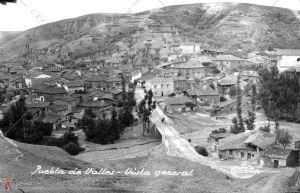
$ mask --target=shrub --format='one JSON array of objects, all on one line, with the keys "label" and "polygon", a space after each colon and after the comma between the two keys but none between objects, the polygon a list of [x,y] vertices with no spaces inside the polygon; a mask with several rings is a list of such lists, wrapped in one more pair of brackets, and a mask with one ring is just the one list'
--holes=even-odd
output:
[{"label": "shrub", "polygon": [[259,129],[259,130],[265,132],[269,133],[270,131],[270,125],[268,124],[269,125],[261,126]]},{"label": "shrub", "polygon": [[73,156],[78,154],[85,149],[82,148],[77,144],[73,142],[69,142],[69,143],[63,146],[62,149],[63,149],[71,155],[73,155]]},{"label": "shrub", "polygon": [[195,149],[197,153],[203,156],[208,156],[208,153],[205,147],[200,146],[196,146]]}]

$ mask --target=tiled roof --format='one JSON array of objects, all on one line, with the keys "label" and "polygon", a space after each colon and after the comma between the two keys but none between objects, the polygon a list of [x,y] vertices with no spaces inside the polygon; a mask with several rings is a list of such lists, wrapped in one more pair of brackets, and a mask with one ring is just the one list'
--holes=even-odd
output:
[{"label": "tiled roof", "polygon": [[56,115],[49,115],[45,116],[42,120],[42,122],[47,123],[53,123],[51,124],[58,122],[60,120],[60,116]]},{"label": "tiled roof", "polygon": [[287,159],[287,158],[289,155],[291,151],[290,149],[286,149],[282,147],[274,146],[270,146],[260,155],[262,156],[278,159]]},{"label": "tiled roof", "polygon": [[64,84],[66,84],[68,88],[81,87],[85,86],[84,85],[84,81],[83,80],[80,80],[76,81],[69,81]]},{"label": "tiled roof", "polygon": [[234,103],[238,102],[237,101],[236,99],[228,99],[228,100],[224,102],[220,102],[217,104],[219,108],[222,108]]},{"label": "tiled roof", "polygon": [[300,50],[292,49],[275,49],[276,54],[284,56],[299,56],[300,58]]},{"label": "tiled roof", "polygon": [[219,140],[219,150],[234,149],[246,149],[248,148],[247,144],[250,144],[258,147],[264,150],[265,149],[274,143],[275,139],[276,139],[274,134],[272,134],[260,131],[248,131],[250,132],[245,132],[233,135],[230,136]]},{"label": "tiled roof", "polygon": [[156,78],[152,79],[146,81],[152,84],[157,84],[164,83],[173,82],[174,81],[173,78]]},{"label": "tiled roof", "polygon": [[258,72],[256,71],[243,71],[242,73],[241,71],[241,76],[248,76],[259,77]]},{"label": "tiled roof", "polygon": [[79,104],[79,106],[89,108],[102,108],[111,106],[112,105],[102,101],[91,101],[89,102]]},{"label": "tiled roof", "polygon": [[240,61],[245,60],[232,55],[218,55],[212,60],[217,61]]},{"label": "tiled roof", "polygon": [[65,94],[66,92],[66,91],[64,88],[60,87],[48,87],[46,88],[42,88],[42,89],[38,91],[38,93],[43,94]]},{"label": "tiled roof", "polygon": [[187,90],[187,92],[189,95],[204,96],[217,96],[219,95],[217,91],[211,88],[210,86],[206,85],[201,85],[199,86],[190,88],[192,89]]},{"label": "tiled roof", "polygon": [[188,62],[176,64],[175,65],[174,63],[172,68],[179,69],[184,69],[188,68],[186,69],[193,68],[205,68],[202,64],[202,62],[198,60],[194,59],[190,59]]},{"label": "tiled roof", "polygon": [[56,112],[68,110],[68,105],[69,105],[68,103],[63,101],[56,100],[48,106],[48,108]]},{"label": "tiled roof", "polygon": [[167,103],[165,104],[172,105],[180,105],[184,104],[191,103],[193,104],[192,100],[189,98],[185,96],[173,96],[175,97],[171,97],[167,98],[165,102]]},{"label": "tiled roof", "polygon": [[234,134],[230,133],[226,132],[227,133],[212,133],[208,136],[215,139],[220,139],[228,137]]},{"label": "tiled roof", "polygon": [[87,81],[92,82],[100,82],[105,81],[106,78],[104,76],[98,75],[94,75],[90,77]]},{"label": "tiled roof", "polygon": [[258,131],[254,134],[250,135],[248,139],[245,142],[256,146],[264,150],[265,149],[269,146],[273,144],[274,143],[276,139],[276,135],[271,133],[267,133],[262,131]]},{"label": "tiled roof", "polygon": [[251,133],[249,132],[244,132],[242,133],[236,134],[219,140],[219,145],[218,149],[222,151],[225,150],[232,150],[247,149],[247,147],[245,143],[245,140],[249,137]]}]

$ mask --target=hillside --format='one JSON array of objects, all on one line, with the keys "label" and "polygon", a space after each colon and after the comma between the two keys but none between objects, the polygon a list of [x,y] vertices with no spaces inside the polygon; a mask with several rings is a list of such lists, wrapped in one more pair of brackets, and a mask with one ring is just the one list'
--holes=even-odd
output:
[{"label": "hillside", "polygon": [[[300,49],[300,16],[299,11],[294,11],[287,9],[250,4],[226,3],[212,3],[208,4],[198,4],[170,6],[162,8],[158,11],[152,12],[148,11],[131,15],[93,14],[46,24],[17,34],[8,38],[4,38],[0,39],[0,48],[3,54],[9,58],[22,56],[28,51],[26,45],[28,44],[32,52],[36,52],[43,53],[47,60],[52,60],[64,58],[67,53],[73,60],[84,56],[101,54],[105,56],[118,52],[118,43],[122,42],[129,46],[130,40],[135,38],[134,44],[140,44],[143,38],[136,39],[136,34],[141,33],[141,36],[146,36],[148,32],[147,25],[150,21],[171,25],[176,32],[175,36],[184,41],[192,41],[201,43],[202,46],[207,47],[226,49],[233,52],[239,51],[243,53],[259,49],[263,49],[269,46],[283,48],[293,48]],[[145,31],[139,31],[142,27]]]}]

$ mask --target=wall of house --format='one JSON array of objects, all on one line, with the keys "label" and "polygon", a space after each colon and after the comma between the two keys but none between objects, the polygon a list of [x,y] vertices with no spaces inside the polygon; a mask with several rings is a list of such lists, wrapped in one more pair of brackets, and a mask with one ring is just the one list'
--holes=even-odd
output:
[{"label": "wall of house", "polygon": [[181,77],[196,78],[204,78],[205,76],[205,68],[199,67],[201,68],[190,68],[178,69],[179,73]]},{"label": "wall of house", "polygon": [[179,81],[174,81],[174,90],[176,94],[177,92],[177,94],[182,92],[186,90],[188,86],[187,81],[185,80],[181,80]]},{"label": "wall of house", "polygon": [[260,159],[261,160],[263,161],[263,165],[267,167],[274,167],[274,161],[277,160],[279,161],[279,163],[278,167],[286,167],[286,159],[281,159],[277,158],[279,159],[276,158],[276,159],[264,156],[261,156]]},{"label": "wall of house", "polygon": [[172,93],[174,93],[174,83],[172,82],[163,82],[163,81],[160,83],[156,83],[146,82],[146,89],[149,90],[151,89],[153,93],[154,96],[158,97],[163,96],[167,96]]},{"label": "wall of house", "polygon": [[198,98],[200,99],[201,103],[208,103],[210,105],[216,103],[220,101],[220,97],[219,96],[215,96],[211,95],[213,96],[209,96],[205,95],[207,96],[199,96]]}]

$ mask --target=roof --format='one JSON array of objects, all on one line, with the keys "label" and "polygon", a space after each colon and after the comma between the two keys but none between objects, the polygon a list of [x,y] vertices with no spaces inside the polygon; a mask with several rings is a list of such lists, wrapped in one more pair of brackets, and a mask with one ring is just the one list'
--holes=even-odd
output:
[{"label": "roof", "polygon": [[149,83],[154,84],[166,83],[175,81],[172,79],[174,78],[156,78],[152,79],[146,81]]},{"label": "roof", "polygon": [[282,159],[287,159],[287,158],[292,150],[283,148],[283,147],[274,146],[270,146],[263,152],[262,152],[261,156],[273,158]]},{"label": "roof", "polygon": [[167,103],[165,104],[172,105],[180,105],[189,103],[193,104],[192,100],[189,98],[185,96],[183,96],[179,95],[181,96],[176,96],[167,98],[165,102]]},{"label": "roof", "polygon": [[46,115],[42,120],[42,122],[47,123],[51,123],[51,124],[55,123],[59,121],[60,117],[59,115]]},{"label": "roof", "polygon": [[229,105],[237,102],[237,99],[228,99],[228,100],[224,102],[220,102],[216,105],[220,108],[221,108],[225,107]]},{"label": "roof", "polygon": [[218,92],[210,87],[211,86],[205,85],[199,85],[201,86],[193,87],[192,88],[187,90],[187,92],[189,95],[204,96],[219,96]]},{"label": "roof", "polygon": [[256,133],[250,136],[249,137],[245,142],[246,143],[248,143],[258,147],[264,150],[265,149],[269,146],[273,144],[276,139],[276,135],[271,133],[267,133],[262,131],[257,131]]},{"label": "roof", "polygon": [[237,83],[237,77],[233,76],[235,75],[230,75],[228,76],[227,76],[223,78],[222,78],[217,81],[219,85],[223,86],[230,85],[236,85]]},{"label": "roof", "polygon": [[244,59],[236,57],[237,56],[229,55],[218,55],[212,60],[215,61],[240,61],[244,60]]},{"label": "roof", "polygon": [[59,100],[55,100],[55,101],[51,103],[48,107],[50,109],[56,112],[68,110],[68,108],[69,104],[66,102]]},{"label": "roof", "polygon": [[218,149],[221,151],[226,150],[236,150],[247,149],[247,145],[245,144],[245,140],[249,137],[251,133],[249,132],[244,132],[242,133],[241,133],[229,136],[225,138],[219,140],[219,145]]},{"label": "roof", "polygon": [[300,58],[300,50],[292,49],[275,49],[276,54],[284,56],[299,56]]},{"label": "roof", "polygon": [[102,108],[111,106],[111,104],[109,104],[103,101],[89,101],[91,102],[87,102],[79,104],[79,106],[89,108]]},{"label": "roof", "polygon": [[66,90],[64,88],[60,87],[46,87],[48,88],[43,88],[38,91],[38,93],[43,94],[65,94],[66,92]]},{"label": "roof", "polygon": [[230,136],[234,134],[230,133],[226,132],[227,133],[211,133],[209,136],[210,138],[219,139],[225,138]]},{"label": "roof", "polygon": [[236,149],[234,150],[241,149],[249,149],[249,146],[246,144],[250,144],[258,147],[264,150],[265,149],[273,144],[276,138],[275,134],[272,134],[261,131],[248,131],[250,132],[245,132],[233,135],[230,136],[219,140],[219,150]]},{"label": "roof", "polygon": [[59,99],[57,99],[55,100],[59,100],[67,102],[71,102],[78,99],[75,98],[70,96],[64,96]]},{"label": "roof", "polygon": [[241,76],[248,76],[259,77],[258,72],[256,71],[243,71],[242,73],[241,71]]},{"label": "roof", "polygon": [[178,69],[182,69],[197,68],[205,68],[202,64],[202,62],[198,60],[194,59],[190,59],[188,62],[176,64],[175,65],[174,63],[172,68]]},{"label": "roof", "polygon": [[94,75],[90,77],[87,81],[92,82],[100,82],[105,81],[106,78],[104,76],[98,75]]},{"label": "roof", "polygon": [[82,80],[78,80],[76,81],[69,81],[64,84],[68,85],[66,86],[70,88],[79,87],[83,87],[84,85],[84,81]]}]

